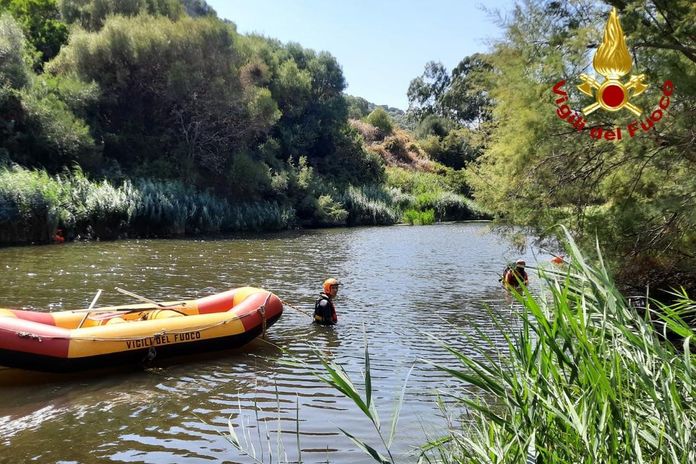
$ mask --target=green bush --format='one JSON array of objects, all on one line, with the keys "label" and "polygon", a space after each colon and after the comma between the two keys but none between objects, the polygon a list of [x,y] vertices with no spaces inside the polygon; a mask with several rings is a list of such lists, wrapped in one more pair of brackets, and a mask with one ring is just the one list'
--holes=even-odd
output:
[{"label": "green bush", "polygon": [[345,225],[349,214],[346,210],[342,208],[341,204],[337,202],[329,195],[322,195],[316,200],[315,221],[315,225],[326,226],[338,226]]},{"label": "green bush", "polygon": [[439,221],[448,220],[490,219],[490,215],[477,206],[471,199],[454,191],[453,187],[462,185],[463,174],[459,171],[455,171],[450,168],[445,168],[446,176],[439,175],[435,173],[412,171],[400,168],[388,168],[387,173],[387,184],[393,189],[402,192],[399,197],[399,207],[404,210],[411,209],[419,211],[433,210],[435,214],[435,219]]},{"label": "green bush", "polygon": [[427,116],[416,125],[415,134],[418,139],[424,139],[431,136],[437,137],[437,139],[445,137],[453,128],[453,124],[450,120],[432,114]]},{"label": "green bush", "polygon": [[444,137],[440,137],[433,135],[428,136],[421,142],[421,146],[432,159],[446,166],[456,169],[464,168],[469,163],[477,159],[483,152],[483,148],[477,134],[466,128],[459,128],[448,132]]},{"label": "green bush", "polygon": [[387,169],[387,186],[398,188],[405,192],[415,195],[423,193],[446,190],[446,185],[443,177],[431,172],[415,171],[392,167]]},{"label": "green bush", "polygon": [[391,119],[387,112],[383,108],[379,107],[374,110],[367,116],[366,121],[373,126],[377,127],[382,133],[382,136],[390,135],[393,131],[394,127]]},{"label": "green bush", "polygon": [[383,182],[385,176],[384,161],[380,156],[365,149],[360,136],[356,130],[350,128],[343,131],[335,137],[333,154],[324,157],[316,163],[318,171],[335,182],[341,184],[350,184],[357,185],[377,183]]},{"label": "green bush", "polygon": [[272,181],[269,168],[264,163],[254,159],[246,153],[239,153],[234,156],[228,172],[228,183],[227,188],[236,198],[255,199],[262,197],[264,193],[270,191],[272,187]]},{"label": "green bush", "polygon": [[93,168],[97,166],[100,159],[100,149],[96,144],[85,121],[76,116],[74,112],[62,101],[55,95],[51,93],[36,92],[34,88],[23,94],[23,104],[25,111],[25,126],[32,139],[26,141],[25,146],[32,159],[27,163],[44,167],[54,172],[72,163],[76,163],[87,168]]},{"label": "green bush", "polygon": [[412,225],[429,225],[435,223],[435,210],[429,209],[424,211],[420,211],[415,209],[411,209],[404,211],[403,218],[402,217],[403,222]]}]

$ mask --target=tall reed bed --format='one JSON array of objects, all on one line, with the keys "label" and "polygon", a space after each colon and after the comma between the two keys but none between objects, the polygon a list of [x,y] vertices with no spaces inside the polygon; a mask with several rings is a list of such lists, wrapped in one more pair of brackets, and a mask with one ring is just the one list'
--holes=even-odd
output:
[{"label": "tall reed bed", "polygon": [[429,225],[435,223],[435,213],[432,209],[421,211],[413,209],[409,209],[404,212],[402,221],[407,224],[414,225]]},{"label": "tall reed bed", "polygon": [[401,213],[393,191],[377,186],[366,186],[358,187],[350,185],[343,193],[340,200],[344,205],[349,214],[347,219],[349,225],[389,225],[397,223]]},{"label": "tall reed bed", "polygon": [[30,171],[19,168],[12,169],[0,169],[0,242],[8,243],[21,242],[47,242],[65,213],[61,206],[65,195],[62,185],[43,171]]},{"label": "tall reed bed", "polygon": [[[526,291],[517,297],[523,305],[519,314],[521,325],[517,328],[500,328],[507,342],[507,352],[496,357],[489,355],[493,342],[484,336],[470,342],[477,354],[471,355],[447,348],[462,364],[462,369],[439,368],[465,383],[478,387],[479,397],[460,392],[456,397],[468,410],[461,427],[451,429],[443,437],[428,444],[432,462],[501,463],[688,463],[696,461],[696,359],[690,354],[694,347],[694,329],[684,322],[685,313],[693,313],[696,304],[684,295],[673,305],[650,305],[644,315],[639,314],[616,288],[600,257],[596,264],[590,264],[579,251],[568,234],[570,259],[569,269],[542,272],[549,293],[538,298]],[[666,339],[667,332],[679,340],[676,344]]]},{"label": "tall reed bed", "polygon": [[121,236],[178,236],[186,234],[213,233],[255,230],[278,230],[286,228],[295,220],[294,209],[272,202],[238,203],[200,191],[176,181],[127,180],[119,185],[106,181],[90,181],[77,169],[67,175],[51,176],[44,171],[33,171],[18,167],[0,170],[0,243],[40,243],[50,241],[58,229],[67,237],[114,238]]}]

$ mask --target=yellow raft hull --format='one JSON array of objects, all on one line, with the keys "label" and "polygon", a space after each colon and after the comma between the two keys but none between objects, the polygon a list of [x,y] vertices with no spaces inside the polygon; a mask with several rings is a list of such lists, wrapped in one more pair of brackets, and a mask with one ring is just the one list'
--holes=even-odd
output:
[{"label": "yellow raft hull", "polygon": [[47,313],[6,309],[0,309],[0,366],[51,372],[67,372],[140,363],[175,355],[239,347],[261,334],[281,316],[283,309],[282,301],[271,292],[251,287],[244,287],[195,300],[153,304],[141,304],[96,308],[90,311],[82,310]]}]

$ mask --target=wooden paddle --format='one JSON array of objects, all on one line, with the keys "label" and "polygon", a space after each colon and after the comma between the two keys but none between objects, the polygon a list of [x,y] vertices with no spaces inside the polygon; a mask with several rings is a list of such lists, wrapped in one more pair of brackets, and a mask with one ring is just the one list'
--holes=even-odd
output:
[{"label": "wooden paddle", "polygon": [[88,308],[88,311],[81,320],[77,327],[78,329],[81,328],[88,317],[91,311],[95,305],[101,294],[102,293],[102,289],[98,289],[98,291]]},{"label": "wooden paddle", "polygon": [[125,295],[130,296],[136,299],[162,308],[166,307],[168,306],[161,303],[160,303],[129,291],[123,289],[115,286],[115,290]]}]

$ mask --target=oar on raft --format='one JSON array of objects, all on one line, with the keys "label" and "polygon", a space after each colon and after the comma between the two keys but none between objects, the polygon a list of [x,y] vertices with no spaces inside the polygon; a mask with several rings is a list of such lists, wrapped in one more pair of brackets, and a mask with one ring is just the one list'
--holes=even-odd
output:
[{"label": "oar on raft", "polygon": [[[112,307],[94,308],[95,305],[102,292],[100,288],[87,309],[73,310],[73,312],[80,313],[84,311],[85,315],[76,328],[81,328],[91,313],[100,312],[129,312],[134,310],[135,308],[122,308]],[[121,293],[149,304],[153,306],[153,308],[167,308],[183,302],[179,302],[167,305],[155,301],[145,297],[115,286],[115,290]],[[141,310],[147,310],[151,308],[136,308]]]}]

